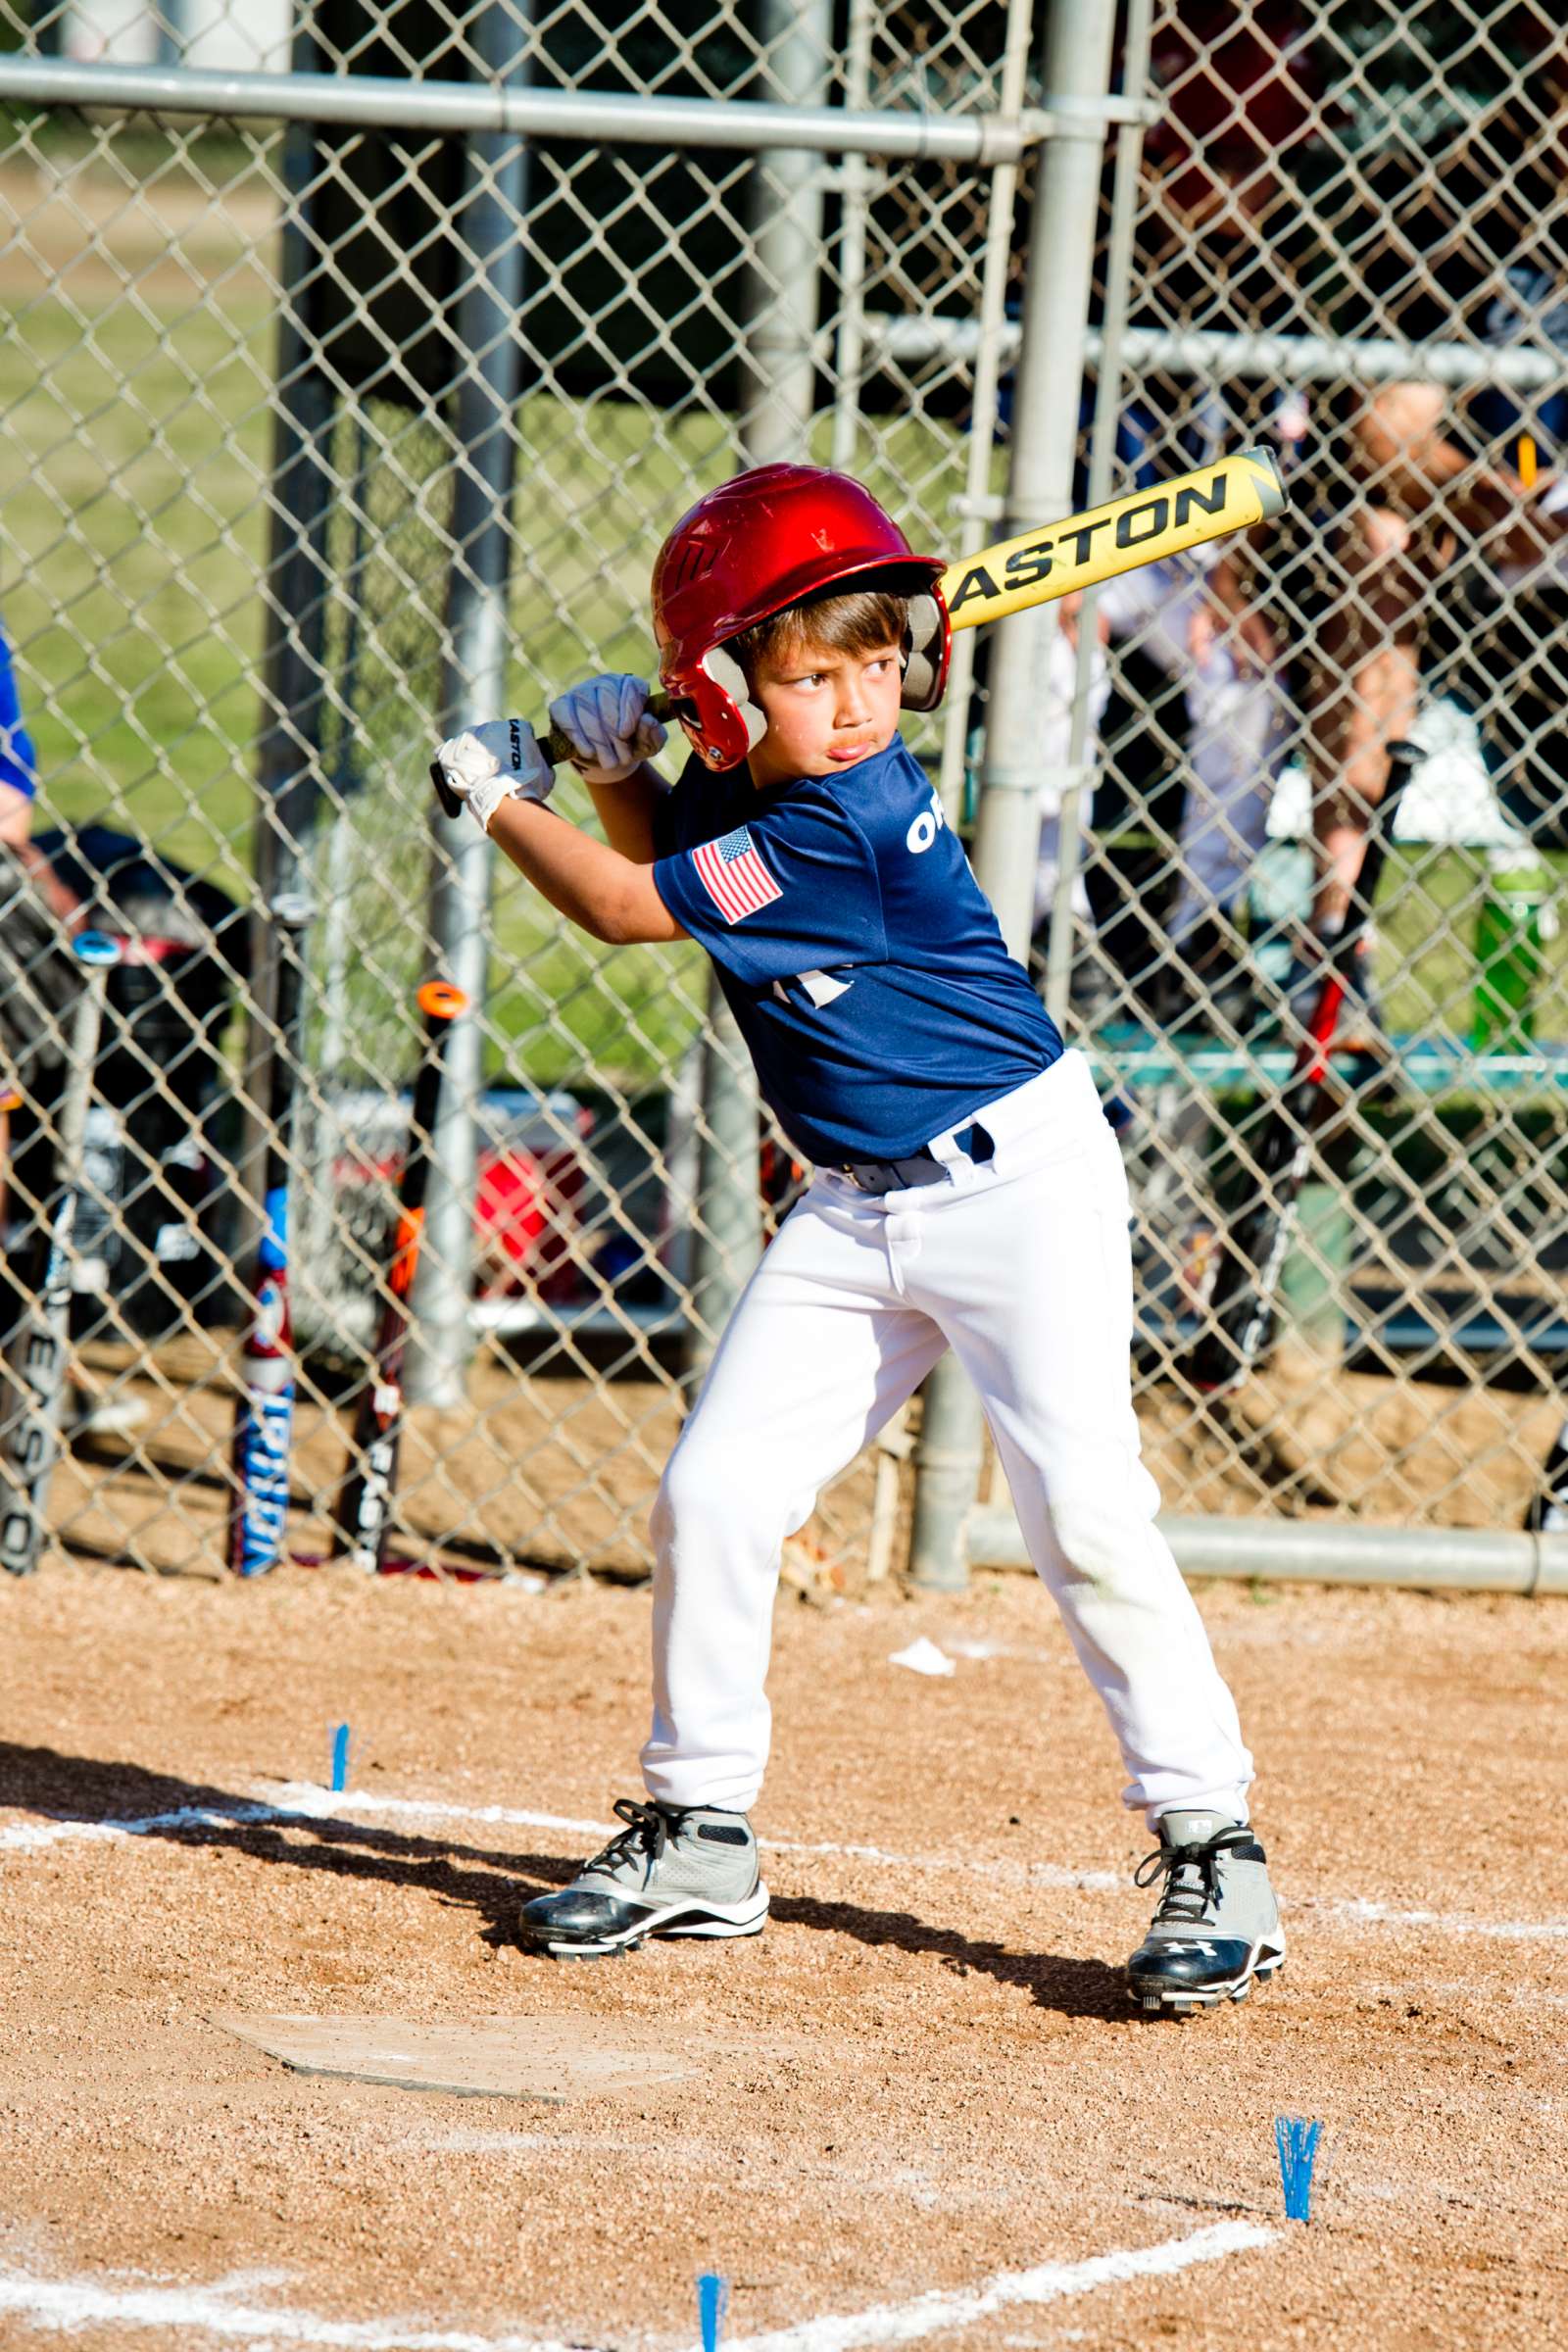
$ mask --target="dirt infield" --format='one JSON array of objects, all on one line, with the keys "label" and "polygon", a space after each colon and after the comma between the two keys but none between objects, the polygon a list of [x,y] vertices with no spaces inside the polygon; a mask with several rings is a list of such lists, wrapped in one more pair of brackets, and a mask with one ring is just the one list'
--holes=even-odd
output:
[{"label": "dirt infield", "polygon": [[[660,1946],[617,1961],[563,1966],[521,1955],[509,1938],[517,1893],[560,1882],[634,1777],[650,1604],[646,1592],[591,1585],[377,1586],[296,1570],[250,1589],[64,1565],[0,1594],[0,1849],[9,1967],[0,2039],[0,2345],[73,2323],[88,2344],[314,2343],[493,2352],[501,2344],[694,2344],[700,2271],[731,2280],[727,2336],[806,2352],[902,2340],[1002,2347],[1541,2347],[1567,2327],[1568,1913],[1561,1877],[1568,1612],[1552,1602],[1204,1590],[1200,1600],[1259,1757],[1258,1817],[1287,1905],[1288,1970],[1248,2006],[1175,2025],[1132,2014],[1117,1972],[1148,1912],[1128,1877],[1149,1839],[1120,1806],[1109,1740],[1045,1598],[1025,1578],[987,1579],[966,1598],[780,1606],[775,1673],[776,1763],[761,1808],[774,1919],[756,1942]],[[542,2104],[293,2074],[215,2020],[401,2020],[428,2051],[466,2026],[560,2051],[579,2033],[601,2056],[685,2075]],[[1331,2137],[1309,2229],[1283,2221],[1273,2118],[1321,2117]],[[921,1632],[957,1659],[951,1679],[922,1679],[888,1660]],[[323,1793],[330,1726],[353,1726],[349,1791]]]}]

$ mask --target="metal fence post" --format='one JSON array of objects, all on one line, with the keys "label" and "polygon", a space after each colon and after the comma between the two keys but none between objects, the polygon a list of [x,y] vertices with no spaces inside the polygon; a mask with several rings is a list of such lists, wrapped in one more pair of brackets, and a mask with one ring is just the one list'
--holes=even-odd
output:
[{"label": "metal fence post", "polygon": [[[1136,121],[1118,125],[1111,215],[1089,472],[1089,506],[1104,503],[1109,498],[1122,396],[1123,346],[1131,293],[1132,257],[1143,149],[1143,124]],[[1057,873],[1051,920],[1046,1002],[1059,1027],[1066,1021],[1070,994],[1074,928],[1073,893],[1081,858],[1085,762],[1093,687],[1097,590],[1086,591],[1079,622],[1066,771],[1058,822]],[[1138,102],[1145,97],[1151,45],[1152,0],[1130,0],[1123,54],[1123,96]]]},{"label": "metal fence post", "polygon": [[[809,152],[785,151],[759,158],[753,176],[751,214],[753,249],[740,377],[742,455],[747,466],[808,458],[814,394],[814,349],[823,214],[821,161]],[[762,1231],[760,1172],[760,1102],[756,1076],[715,976],[710,982],[706,1019],[710,1042],[705,1054],[693,1286],[697,1311],[685,1367],[691,1393],[701,1383],[716,1339],[761,1250]],[[798,7],[790,0],[764,0],[760,16],[768,98],[812,107],[825,100],[831,45],[831,8],[824,0]]]},{"label": "metal fence post", "polygon": [[693,1399],[734,1304],[760,1252],[761,1220],[758,1158],[758,1099],[751,1057],[734,1016],[715,980],[709,1000],[702,1057],[696,1193],[698,1235],[692,1273],[693,1331],[686,1358],[688,1399]]},{"label": "metal fence post", "polygon": [[[464,363],[454,413],[455,476],[441,731],[448,734],[467,719],[503,715],[506,697],[515,411],[520,389],[521,350],[517,321],[523,295],[526,152],[519,138],[484,133],[468,140],[462,224],[471,274],[458,307],[457,330]],[[453,1022],[447,1049],[447,1079],[433,1140],[423,1248],[417,1272],[407,1390],[412,1400],[445,1406],[461,1402],[472,1345],[472,1221],[477,1160],[475,1107],[483,1086],[483,1023],[489,949],[490,846],[466,815],[450,820],[436,811],[428,922],[437,974],[466,991],[469,1009]],[[470,25],[467,37],[498,84],[520,80],[527,37],[511,10],[498,1]]]},{"label": "metal fence post", "polygon": [[[310,344],[306,321],[310,277],[316,259],[309,203],[316,142],[310,125],[296,122],[285,135],[281,172],[290,199],[284,215],[279,266],[282,295],[276,334],[267,567],[262,583],[265,646],[257,764],[254,880],[260,906],[299,894],[305,886],[305,859],[318,800],[326,683],[324,664],[330,575],[327,537],[334,493],[330,455],[335,400]],[[240,1263],[258,1241],[263,1222],[265,1132],[259,1089],[275,1041],[270,1009],[276,995],[278,941],[270,924],[256,926],[258,955],[248,1005],[240,1089],[244,1127],[235,1171],[241,1229]],[[319,62],[315,36],[301,26],[292,38],[291,67],[296,74],[315,73]]]},{"label": "metal fence post", "polygon": [[[818,280],[822,263],[823,168],[820,156],[803,148],[760,156],[753,174],[749,212],[752,244],[741,371],[741,442],[747,466],[807,458],[813,404]],[[831,0],[760,0],[759,31],[763,47],[763,94],[771,101],[803,109],[825,103],[832,51]]]},{"label": "metal fence post", "polygon": [[[958,553],[966,556],[978,550],[994,528],[988,514],[1008,277],[1011,266],[1018,173],[1017,164],[1005,162],[993,171],[981,278],[964,493],[959,516]],[[944,710],[939,790],[950,821],[956,824],[962,816],[975,658],[974,633],[956,634]],[[1033,0],[1010,0],[998,103],[1004,116],[1014,116],[1022,106],[1033,28]]]},{"label": "metal fence post", "polygon": [[[1070,512],[1104,126],[1095,105],[1108,94],[1115,0],[1054,0],[1047,37],[1043,84],[1050,97],[1080,102],[1061,111],[1042,156],[1028,251],[1004,536],[1013,535]],[[994,641],[974,869],[996,909],[1004,940],[1021,961],[1028,954],[1038,846],[1041,753],[1047,718],[1051,641],[1058,616],[1050,605],[1010,618]],[[917,1465],[910,1574],[918,1585],[959,1590],[967,1580],[963,1531],[975,1495],[983,1447],[981,1404],[952,1351],[937,1366],[926,1387]]]},{"label": "metal fence post", "polygon": [[190,15],[189,0],[159,0],[154,25],[155,39],[155,63],[162,67],[181,67],[190,36]]},{"label": "metal fence post", "polygon": [[[297,891],[318,799],[326,692],[323,660],[331,580],[326,535],[334,495],[329,444],[334,418],[333,394],[309,336],[310,284],[318,262],[310,196],[317,169],[314,128],[300,122],[285,133],[281,170],[288,202],[284,210],[279,270],[281,293],[276,345],[268,561],[263,592],[267,635],[257,778],[256,885],[263,900]],[[321,64],[315,33],[300,24],[293,34],[289,63],[295,74],[314,74]]]},{"label": "metal fence post", "polygon": [[[364,747],[356,721],[360,702],[364,616],[359,597],[367,552],[368,440],[364,410],[356,405],[351,420],[353,456],[348,477],[348,502],[353,519],[345,579],[348,588],[338,676],[338,721],[331,764],[332,791],[318,831],[318,863],[322,875],[318,960],[321,976],[318,1065],[324,1076],[341,1079],[351,1059],[348,992],[356,849],[354,821],[356,795],[364,787]],[[329,1190],[323,1169],[316,1175],[324,1199]]]},{"label": "metal fence post", "polygon": [[[847,470],[854,466],[863,363],[867,220],[873,172],[867,157],[853,153],[842,158],[837,176],[841,208],[839,250],[839,295],[831,463],[836,469]],[[873,0],[851,0],[844,68],[845,106],[854,111],[863,110],[869,102]]]}]

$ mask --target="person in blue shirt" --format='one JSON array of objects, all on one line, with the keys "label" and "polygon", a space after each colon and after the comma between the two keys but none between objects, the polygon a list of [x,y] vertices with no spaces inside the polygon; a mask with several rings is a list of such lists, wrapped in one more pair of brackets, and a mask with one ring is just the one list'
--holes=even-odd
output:
[{"label": "person in blue shirt", "polygon": [[769,1907],[750,1820],[770,1744],[765,1681],[780,1548],[817,1497],[954,1346],[979,1388],[1032,1555],[1109,1718],[1130,1776],[1124,1801],[1145,1811],[1157,1838],[1158,1909],[1128,1974],[1141,2006],[1181,2010],[1242,1996],[1285,1952],[1262,1851],[1248,1822],[1251,1761],[1193,1601],[1153,1522],[1159,1495],[1140,1457],[1129,1372],[1132,1309],[1126,1176],[1086,1061],[1064,1045],[1004,942],[927,778],[898,734],[902,708],[932,709],[945,686],[949,632],[935,559],[919,558],[870,494],[845,476],[789,465],[753,470],[702,499],[665,541],[652,586],[662,672],[694,753],[673,792],[647,762],[664,742],[642,680],[617,674],[572,689],[550,708],[589,786],[608,841],[562,821],[546,805],[554,776],[522,720],[480,722],[438,748],[442,780],[551,904],[601,941],[698,940],[712,960],[774,1114],[814,1176],[746,1287],[662,1479],[651,1522],[657,1557],[652,1727],[641,1756],[647,1798],[616,1803],[625,1830],[565,1887],[522,1907],[524,1940],[555,1954],[606,1953],[662,1935],[724,1936],[760,1932]]},{"label": "person in blue shirt", "polygon": [[0,632],[0,1212],[3,1208],[10,1116],[21,1105],[23,1078],[39,1046],[27,971],[36,931],[32,866],[38,862],[29,846],[32,808],[36,790],[36,760],[31,739],[24,725],[9,644]]},{"label": "person in blue shirt", "polygon": [[[81,984],[81,971],[69,951],[69,940],[87,912],[51,861],[31,839],[37,773],[36,755],[24,719],[9,644],[0,631],[0,1269],[10,1278],[0,1284],[0,1357],[9,1354],[21,1293],[16,1286],[19,1266],[25,1268],[36,1234],[27,1203],[11,1197],[12,1116],[26,1102],[52,1104],[57,1096],[67,1026]],[[147,1406],[138,1398],[105,1395],[96,1376],[73,1360],[67,1369],[67,1434],[123,1434],[144,1420]],[[11,1410],[0,1382],[0,1425]]]}]

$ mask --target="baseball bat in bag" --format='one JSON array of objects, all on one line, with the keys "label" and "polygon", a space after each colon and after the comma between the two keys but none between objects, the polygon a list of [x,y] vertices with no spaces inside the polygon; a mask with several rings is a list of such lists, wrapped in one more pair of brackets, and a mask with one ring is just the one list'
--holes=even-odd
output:
[{"label": "baseball bat in bag", "polygon": [[60,1420],[69,1352],[74,1243],[80,1191],[85,1132],[98,1054],[109,969],[120,959],[119,943],[101,932],[83,930],[71,945],[83,981],[71,1024],[65,1084],[59,1109],[52,1190],[43,1225],[44,1244],[42,1281],[19,1318],[8,1356],[9,1384],[16,1403],[3,1449],[7,1491],[0,1512],[0,1567],[17,1576],[35,1571],[42,1546],[50,1482],[60,1449]]},{"label": "baseball bat in bag", "polygon": [[398,1211],[389,1236],[385,1296],[368,1375],[356,1405],[348,1470],[334,1508],[334,1555],[347,1552],[356,1566],[373,1574],[385,1566],[403,1425],[402,1382],[410,1320],[410,1298],[418,1261],[432,1144],[444,1083],[446,1048],[453,1020],[467,1007],[467,996],[454,985],[436,979],[421,986],[416,999],[425,1023],[423,1048],[414,1092],[410,1134],[399,1189]]},{"label": "baseball bat in bag", "polygon": [[1211,1395],[1239,1386],[1264,1357],[1272,1340],[1280,1279],[1297,1222],[1299,1194],[1313,1157],[1315,1143],[1336,1103],[1330,1080],[1335,1035],[1353,970],[1356,950],[1370,927],[1373,903],[1387,857],[1396,810],[1419,751],[1403,742],[1391,745],[1388,782],[1367,839],[1352,900],[1344,927],[1325,956],[1322,977],[1291,1072],[1250,1152],[1257,1172],[1257,1194],[1232,1230],[1222,1236],[1203,1330],[1191,1350],[1184,1370],[1193,1387]]},{"label": "baseball bat in bag", "polygon": [[294,1105],[303,1031],[303,935],[314,908],[302,894],[290,892],[275,897],[267,912],[277,936],[276,988],[268,1079],[263,1225],[252,1269],[250,1318],[242,1348],[231,1454],[232,1490],[228,1531],[228,1566],[234,1574],[248,1578],[270,1571],[280,1558],[286,1524],[296,1382],[289,1299],[289,1200]]},{"label": "baseball bat in bag", "polygon": [[[1283,511],[1285,494],[1269,450],[1259,447],[1233,455],[1170,480],[997,544],[950,564],[940,583],[954,631],[962,631],[1060,598],[1266,520]],[[551,766],[570,760],[572,745],[558,729],[537,735],[540,752]],[[462,808],[432,761],[430,777],[445,815],[455,817]],[[655,693],[648,707],[662,720],[679,714],[670,697]]]}]

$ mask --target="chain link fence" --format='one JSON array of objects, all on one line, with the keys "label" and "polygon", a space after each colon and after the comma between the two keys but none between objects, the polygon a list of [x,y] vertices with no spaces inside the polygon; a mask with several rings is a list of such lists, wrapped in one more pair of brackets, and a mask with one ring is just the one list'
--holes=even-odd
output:
[{"label": "chain link fence", "polygon": [[[1149,79],[1159,102],[1136,201],[1117,460],[1134,476],[1192,461],[1214,443],[1270,443],[1292,491],[1286,517],[1209,564],[1136,574],[1102,596],[1101,763],[1080,871],[1074,983],[1109,1078],[1126,1102],[1142,1213],[1143,1411],[1162,1435],[1166,1496],[1181,1511],[1329,1508],[1386,1523],[1519,1529],[1539,1484],[1565,1343],[1563,1086],[1568,1010],[1558,914],[1568,824],[1568,743],[1560,718],[1568,624],[1568,550],[1557,479],[1568,414],[1568,39],[1554,11],[1475,1],[1286,5],[1156,9]],[[1210,1312],[1217,1246],[1269,1186],[1260,1146],[1337,931],[1368,918],[1339,1032],[1331,1115],[1315,1132],[1271,1358],[1216,1412],[1174,1380]],[[1386,792],[1393,843],[1370,909],[1355,883]],[[1390,746],[1415,745],[1409,783],[1392,806]]]},{"label": "chain link fence", "polygon": [[[803,455],[858,472],[921,542],[959,553],[1001,533],[1034,168],[1052,121],[1030,8],[982,0],[941,18],[878,0],[538,7],[433,0],[19,10],[0,1],[0,286],[10,475],[0,520],[0,611],[40,784],[31,836],[59,894],[122,940],[78,1182],[68,1443],[49,1499],[58,1544],[157,1569],[223,1568],[240,1328],[263,1217],[282,895],[311,899],[290,1150],[291,1297],[299,1361],[283,1555],[324,1559],[380,1310],[428,976],[466,990],[434,1136],[393,1552],[450,1574],[533,1565],[643,1574],[648,1501],[716,1326],[804,1174],[759,1105],[695,950],[597,949],[427,805],[429,745],[465,717],[525,711],[598,667],[645,669],[651,554],[690,500],[744,464]],[[1140,1417],[1169,1512],[1482,1528],[1520,1523],[1549,1445],[1564,1321],[1563,964],[1553,917],[1562,840],[1562,580],[1552,485],[1568,403],[1561,146],[1568,40],[1529,8],[1260,5],[1131,9],[1108,141],[1081,441],[1087,503],[1096,383],[1113,490],[1266,440],[1292,482],[1290,518],[1245,547],[1127,576],[1056,637],[1038,741],[1043,811],[1034,957],[1124,1129],[1138,1211]],[[1255,1152],[1399,739],[1418,744],[1283,1284],[1278,1338],[1252,1378],[1216,1399],[1190,1379],[1217,1246],[1263,1181]],[[826,1494],[785,1564],[802,1587],[850,1586],[903,1559],[917,1467],[902,1425]],[[42,1051],[10,1122],[7,1270],[13,1322],[48,1217],[64,1054]],[[954,694],[914,739],[956,821],[975,820],[991,661],[964,639]],[[25,956],[5,972],[57,1046],[65,1017]],[[981,1508],[974,1548],[1004,1555],[1008,1534]]]}]

